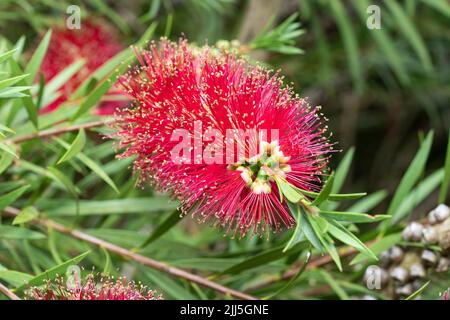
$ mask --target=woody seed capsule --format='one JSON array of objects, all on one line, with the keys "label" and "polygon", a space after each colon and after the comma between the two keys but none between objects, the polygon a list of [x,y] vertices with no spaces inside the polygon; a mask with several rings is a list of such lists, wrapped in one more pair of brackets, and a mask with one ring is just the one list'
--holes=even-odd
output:
[{"label": "woody seed capsule", "polygon": [[433,251],[429,250],[424,250],[422,253],[421,257],[426,263],[430,265],[434,265],[437,263],[438,259],[438,257]]},{"label": "woody seed capsule", "polygon": [[422,238],[424,243],[429,244],[436,244],[438,241],[438,235],[434,227],[428,226],[430,227],[427,227],[423,228],[422,233]]},{"label": "woody seed capsule", "polygon": [[389,251],[390,251],[390,256],[391,260],[397,263],[401,262],[403,260],[404,254],[403,250],[401,248],[397,246],[393,246]]},{"label": "woody seed capsule", "polygon": [[436,272],[447,272],[449,270],[450,266],[450,259],[443,257],[442,256],[439,260],[438,264],[436,268]]},{"label": "woody seed capsule", "polygon": [[410,273],[411,277],[416,278],[423,278],[426,276],[426,272],[425,269],[421,263],[415,263],[410,266]]}]

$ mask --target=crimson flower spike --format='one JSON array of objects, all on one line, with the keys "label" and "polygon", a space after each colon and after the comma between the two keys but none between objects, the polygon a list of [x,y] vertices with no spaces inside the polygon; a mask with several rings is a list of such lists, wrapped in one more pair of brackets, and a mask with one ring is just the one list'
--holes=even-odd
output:
[{"label": "crimson flower spike", "polygon": [[133,101],[133,105],[120,111],[114,136],[120,141],[119,146],[125,150],[119,157],[136,157],[133,168],[139,172],[142,181],[148,181],[160,190],[171,194],[180,201],[183,213],[191,212],[202,221],[210,221],[242,237],[249,232],[260,234],[264,231],[277,230],[281,227],[292,227],[295,223],[286,202],[281,200],[278,181],[281,179],[300,189],[308,191],[319,191],[321,186],[321,176],[326,169],[332,146],[324,135],[326,130],[319,114],[319,107],[314,108],[283,84],[283,78],[261,66],[252,64],[240,56],[210,47],[191,47],[184,38],[175,43],[163,39],[158,43],[152,42],[148,50],[136,50],[139,65],[119,79],[127,96]]}]

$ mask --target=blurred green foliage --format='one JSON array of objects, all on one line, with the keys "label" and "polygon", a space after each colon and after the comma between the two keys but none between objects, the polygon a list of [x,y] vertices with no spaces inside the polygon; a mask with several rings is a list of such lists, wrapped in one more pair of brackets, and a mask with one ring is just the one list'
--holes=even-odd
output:
[{"label": "blurred green foliage", "polygon": [[[0,209],[11,206],[22,210],[17,219],[2,217],[0,228],[0,280],[13,288],[22,286],[44,271],[55,267],[91,249],[89,254],[76,258],[87,267],[122,274],[160,289],[166,298],[199,299],[221,297],[214,292],[123,259],[65,235],[33,225],[33,218],[47,217],[126,248],[138,250],[141,254],[211,277],[237,290],[244,290],[279,275],[305,261],[309,249],[294,247],[286,252],[282,250],[294,231],[271,235],[270,240],[249,236],[241,240],[223,237],[221,230],[197,223],[189,218],[180,220],[175,208],[177,203],[145,186],[136,187],[137,179],[130,171],[131,160],[115,160],[113,142],[99,137],[111,131],[107,127],[65,133],[58,138],[35,138],[15,144],[14,139],[45,130],[96,121],[99,117],[87,112],[95,106],[112,84],[105,79],[92,78],[84,83],[73,99],[51,114],[38,115],[38,109],[44,98],[38,92],[51,96],[67,78],[63,74],[46,92],[34,79],[51,35],[43,36],[53,25],[65,23],[67,6],[75,4],[81,6],[82,20],[92,16],[99,16],[115,25],[124,44],[129,45],[166,35],[175,40],[182,35],[199,44],[238,39],[251,55],[276,69],[280,68],[301,96],[307,96],[313,104],[322,106],[338,148],[347,152],[335,154],[332,167],[337,168],[332,193],[343,191],[368,191],[371,195],[360,200],[343,202],[339,207],[355,212],[387,212],[395,217],[376,228],[372,225],[354,231],[363,242],[398,233],[402,224],[415,215],[423,215],[436,204],[439,191],[441,202],[445,200],[450,169],[449,155],[443,170],[450,123],[449,97],[450,93],[450,6],[446,0],[367,1],[323,0],[280,1],[277,12],[265,12],[263,1],[220,0],[139,0],[117,1],[2,0],[0,8]],[[359,284],[362,267],[370,262],[358,256],[358,268],[348,266],[349,259],[344,259],[342,273],[332,264],[323,269],[304,269],[292,283],[284,280],[274,281],[252,293],[262,297],[276,294],[277,298],[311,298],[311,289],[327,284],[329,289],[313,292],[313,298],[347,298],[352,294],[370,294],[383,297]],[[125,68],[114,71],[121,61],[134,58],[128,48],[101,70],[101,75],[113,79]],[[381,10],[381,30],[370,30],[366,25],[368,4],[378,4]],[[259,31],[250,40],[241,38],[247,22]],[[268,20],[249,21],[255,5]],[[431,299],[441,287],[432,285],[425,290]],[[337,202],[327,201],[322,205],[329,210],[337,210]],[[64,72],[72,73],[82,66],[82,60]],[[337,241],[337,249],[345,246]]]}]

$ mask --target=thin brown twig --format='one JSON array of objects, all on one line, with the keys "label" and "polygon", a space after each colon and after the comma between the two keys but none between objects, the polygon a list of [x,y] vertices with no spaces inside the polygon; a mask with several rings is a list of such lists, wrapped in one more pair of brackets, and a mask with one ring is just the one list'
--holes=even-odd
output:
[{"label": "thin brown twig", "polygon": [[4,285],[0,282],[0,292],[1,292],[10,299],[13,300],[21,300],[20,298]]},{"label": "thin brown twig", "polygon": [[20,143],[31,140],[37,138],[43,138],[47,137],[60,135],[68,132],[77,131],[81,129],[88,129],[101,126],[106,125],[112,122],[113,120],[100,120],[96,121],[80,124],[69,126],[53,129],[44,130],[34,133],[24,135],[11,138],[6,141],[13,143]]},{"label": "thin brown twig", "polygon": [[[48,227],[59,232],[98,246],[118,255],[125,257],[141,264],[176,277],[184,279],[197,284],[201,286],[209,288],[226,295],[228,295],[238,299],[247,300],[258,300],[257,298],[250,295],[221,285],[197,275],[188,272],[182,269],[170,266],[167,264],[141,255],[119,246],[113,244],[85,233],[79,230],[69,228],[50,219],[37,219],[32,222],[49,228]],[[11,216],[17,216],[21,212],[17,209],[12,207],[5,207],[4,212]]]}]

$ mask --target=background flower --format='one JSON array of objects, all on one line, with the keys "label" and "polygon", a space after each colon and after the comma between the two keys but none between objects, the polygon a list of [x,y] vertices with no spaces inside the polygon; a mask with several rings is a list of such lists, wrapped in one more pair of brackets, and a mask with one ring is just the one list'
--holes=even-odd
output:
[{"label": "background flower", "polygon": [[34,287],[27,291],[26,298],[33,300],[158,300],[162,298],[154,291],[149,289],[144,286],[129,282],[124,278],[115,279],[110,276],[95,275],[90,273],[83,279],[74,279],[73,283],[69,284],[64,277],[59,277],[53,280],[48,280],[47,283],[39,287]]},{"label": "background flower", "polygon": [[[116,30],[106,22],[102,20],[91,19],[83,22],[80,29],[69,29],[64,26],[58,26],[53,31],[47,52],[42,62],[40,71],[47,83],[68,66],[80,59],[85,59],[85,64],[80,71],[79,71],[66,82],[60,90],[60,96],[40,111],[44,113],[50,112],[56,109],[72,95],[81,83],[85,80],[98,68],[124,48],[120,42],[116,34]],[[119,107],[125,105],[124,101],[103,101],[98,107],[97,112],[100,114],[112,114]],[[108,95],[119,94],[118,90],[113,88],[109,91]]]}]

